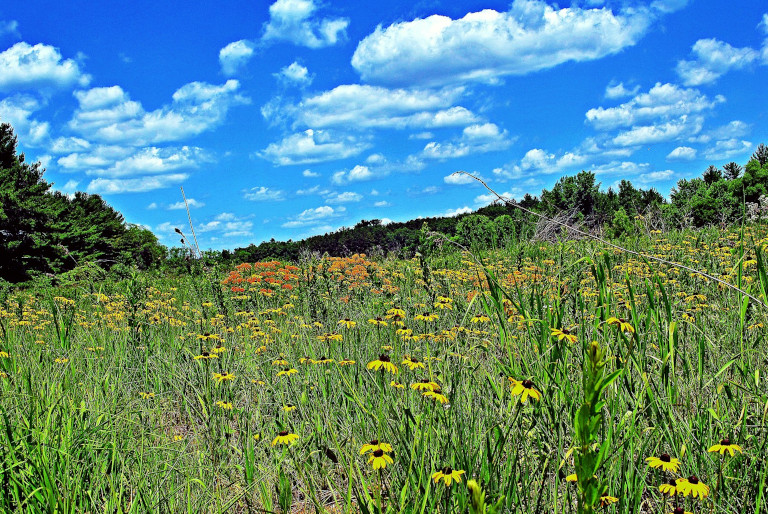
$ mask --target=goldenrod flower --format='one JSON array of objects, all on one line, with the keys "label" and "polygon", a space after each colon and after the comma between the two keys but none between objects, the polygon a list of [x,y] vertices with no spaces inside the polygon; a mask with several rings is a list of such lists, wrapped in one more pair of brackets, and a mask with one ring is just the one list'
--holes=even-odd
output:
[{"label": "goldenrod flower", "polygon": [[610,325],[618,325],[621,331],[624,332],[634,333],[635,331],[634,327],[626,320],[622,318],[611,317],[610,316],[606,322]]},{"label": "goldenrod flower", "polygon": [[576,335],[572,334],[568,329],[551,328],[551,336],[557,338],[559,342],[564,339],[572,343],[576,342],[577,338]]},{"label": "goldenrod flower", "polygon": [[217,382],[228,381],[234,380],[236,377],[235,375],[227,372],[222,372],[224,373],[213,373],[213,377]]},{"label": "goldenrod flower", "polygon": [[442,479],[445,485],[446,486],[450,486],[452,481],[457,483],[461,483],[461,475],[466,472],[463,470],[454,470],[449,466],[447,466],[432,474],[431,477],[436,485]]},{"label": "goldenrod flower", "polygon": [[686,479],[682,478],[677,480],[677,487],[678,493],[682,494],[687,497],[690,493],[694,498],[698,497],[702,499],[709,495],[709,487],[703,483],[694,475]]},{"label": "goldenrod flower", "polygon": [[356,326],[356,322],[348,318],[343,318],[345,319],[339,320],[338,325],[341,325],[347,328],[347,329],[351,329],[355,327]]},{"label": "goldenrod flower", "polygon": [[600,497],[600,505],[601,507],[605,507],[610,505],[619,501],[618,498],[612,496],[606,495]]},{"label": "goldenrod flower", "polygon": [[708,449],[708,452],[718,452],[723,456],[727,450],[732,457],[736,454],[733,452],[737,451],[742,454],[743,452],[742,448],[738,445],[732,444],[728,438],[725,438],[720,441],[720,443],[713,446]]},{"label": "goldenrod flower", "polygon": [[377,360],[372,361],[367,364],[367,369],[376,371],[381,370],[387,371],[393,374],[397,374],[398,370],[396,366],[392,363],[390,357],[386,355],[381,355]]},{"label": "goldenrod flower", "polygon": [[664,453],[658,457],[650,457],[645,459],[648,464],[651,468],[660,468],[665,471],[677,473],[679,468],[680,463],[677,458],[673,458],[668,454]]},{"label": "goldenrod flower", "polygon": [[541,398],[541,393],[535,389],[532,381],[527,379],[522,381],[519,381],[509,377],[512,389],[512,395],[521,395],[521,403],[525,403],[529,396],[535,400],[539,401]]},{"label": "goldenrod flower", "polygon": [[417,359],[413,358],[407,355],[402,362],[403,365],[407,366],[410,370],[414,370],[418,368],[425,369],[425,364]]},{"label": "goldenrod flower", "polygon": [[276,438],[272,441],[271,446],[274,446],[278,444],[290,445],[295,441],[299,439],[299,437],[297,434],[289,433],[289,431],[281,431]]},{"label": "goldenrod flower", "polygon": [[392,452],[392,446],[388,443],[383,443],[376,439],[374,439],[367,443],[362,446],[359,452],[361,456],[366,453],[375,451],[380,450],[387,453]]},{"label": "goldenrod flower", "polygon": [[372,464],[374,470],[385,468],[388,463],[391,464],[393,463],[393,459],[386,453],[383,450],[379,449],[373,452],[370,456],[368,462],[370,464]]}]

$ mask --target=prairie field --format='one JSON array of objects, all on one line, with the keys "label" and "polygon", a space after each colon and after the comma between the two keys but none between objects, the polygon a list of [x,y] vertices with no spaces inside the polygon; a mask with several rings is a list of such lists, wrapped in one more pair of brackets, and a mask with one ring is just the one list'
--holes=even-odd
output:
[{"label": "prairie field", "polygon": [[766,226],[755,225],[739,229],[650,233],[626,243],[631,249],[706,272],[709,276],[623,252],[593,241],[512,244],[503,249],[471,253],[448,245],[434,247],[412,259],[309,256],[296,263],[260,262],[175,276],[139,272],[121,280],[75,280],[58,286],[6,291],[0,305],[0,447],[0,512],[539,512],[756,513],[765,511],[768,400],[766,332]]}]

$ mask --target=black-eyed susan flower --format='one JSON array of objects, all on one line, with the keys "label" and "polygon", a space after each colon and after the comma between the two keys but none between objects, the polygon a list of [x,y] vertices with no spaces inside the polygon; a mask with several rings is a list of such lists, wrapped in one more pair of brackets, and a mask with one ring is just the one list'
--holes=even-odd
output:
[{"label": "black-eyed susan flower", "polygon": [[489,321],[490,321],[490,319],[486,314],[482,313],[478,314],[476,314],[472,317],[470,321],[473,323],[485,323]]},{"label": "black-eyed susan flower", "polygon": [[606,320],[606,324],[619,326],[620,330],[623,332],[634,333],[635,329],[628,320],[622,318],[610,317]]},{"label": "black-eyed susan flower", "polygon": [[645,459],[648,464],[651,468],[660,468],[665,471],[677,473],[679,468],[680,463],[677,458],[672,458],[669,454],[665,453],[657,457],[653,456]]},{"label": "black-eyed susan flower", "polygon": [[204,351],[201,354],[194,357],[194,360],[204,360],[217,359],[219,355],[208,353],[210,352]]},{"label": "black-eyed susan flower", "polygon": [[235,375],[227,372],[224,372],[220,373],[213,373],[213,378],[218,382],[227,381],[231,381],[235,379],[236,377]]},{"label": "black-eyed susan flower", "polygon": [[70,361],[69,360],[68,358],[56,358],[54,362],[60,364],[65,364]]},{"label": "black-eyed susan flower", "polygon": [[414,390],[423,392],[424,391],[432,391],[436,389],[439,389],[439,385],[437,383],[430,381],[426,379],[423,379],[418,382],[411,384],[411,388]]},{"label": "black-eyed susan flower", "polygon": [[387,326],[387,322],[383,319],[381,317],[377,317],[368,320],[368,323],[378,327],[385,327]]},{"label": "black-eyed susan flower", "polygon": [[439,318],[438,314],[434,313],[425,312],[423,313],[415,316],[415,320],[419,321],[430,322],[435,321]]},{"label": "black-eyed susan flower", "polygon": [[402,308],[398,307],[393,307],[386,311],[387,316],[392,318],[389,319],[400,319],[405,318],[406,314],[404,310]]},{"label": "black-eyed susan flower", "polygon": [[284,376],[289,376],[293,374],[298,373],[298,370],[294,368],[286,368],[277,373],[278,378],[279,377]]},{"label": "black-eyed susan flower", "polygon": [[723,438],[719,444],[714,445],[708,449],[708,452],[717,452],[723,455],[727,452],[733,457],[736,451],[743,453],[742,448],[738,445],[732,443],[728,438]]},{"label": "black-eyed susan flower", "polygon": [[345,358],[338,362],[339,366],[346,366],[353,365],[357,362],[353,360]]},{"label": "black-eyed susan flower", "polygon": [[277,437],[272,441],[271,446],[276,446],[277,444],[290,445],[295,441],[299,439],[299,436],[290,432],[286,430],[287,431],[282,431],[278,433]]},{"label": "black-eyed susan flower", "polygon": [[352,329],[356,326],[356,322],[348,318],[343,318],[345,319],[339,320],[338,325],[343,326],[348,329]]},{"label": "black-eyed susan flower", "polygon": [[233,404],[229,402],[220,401],[216,401],[216,405],[223,410],[232,410],[233,408]]},{"label": "black-eyed susan flower", "polygon": [[380,450],[386,453],[392,452],[392,448],[391,444],[382,442],[376,439],[374,439],[367,443],[362,446],[359,452],[361,456],[362,455],[369,452],[373,452],[377,450]]},{"label": "black-eyed susan flower", "polygon": [[677,508],[676,506],[670,514],[694,514],[685,510],[683,507],[678,506]]},{"label": "black-eyed susan flower", "polygon": [[4,351],[0,351],[0,358],[9,358],[9,354],[8,353]]},{"label": "black-eyed susan flower", "polygon": [[211,350],[211,353],[216,354],[220,354],[226,351],[226,348],[223,346],[219,344]]},{"label": "black-eyed susan flower", "polygon": [[422,396],[429,398],[441,404],[445,404],[448,403],[448,399],[442,392],[441,388],[435,387],[430,391],[422,392]]},{"label": "black-eyed susan flower", "polygon": [[282,410],[285,412],[292,412],[296,410],[298,408],[294,405],[292,404],[288,404],[284,406],[283,406]]},{"label": "black-eyed susan flower", "polygon": [[390,357],[386,355],[380,355],[376,360],[372,361],[367,364],[367,369],[376,371],[380,370],[387,371],[393,374],[397,374],[398,370],[396,366],[391,361]]},{"label": "black-eyed susan flower", "polygon": [[417,359],[409,356],[406,356],[402,362],[403,365],[407,366],[410,370],[414,370],[418,368],[425,369],[425,364]]},{"label": "black-eyed susan flower", "polygon": [[390,382],[390,386],[393,387],[397,389],[404,389],[405,387],[404,385],[400,383],[393,380],[393,381]]},{"label": "black-eyed susan flower", "polygon": [[677,481],[677,490],[679,494],[683,494],[685,496],[691,495],[695,498],[697,497],[702,499],[709,495],[709,487],[699,480],[697,476],[694,475],[687,478],[679,479]]},{"label": "black-eyed susan flower", "polygon": [[153,392],[143,392],[143,391],[139,393],[140,397],[144,399],[150,399],[155,397],[155,393]]},{"label": "black-eyed susan flower", "polygon": [[551,336],[556,337],[558,341],[562,341],[564,339],[572,343],[577,342],[577,336],[568,329],[562,328],[564,329],[551,328]]},{"label": "black-eyed susan flower", "polygon": [[536,390],[532,381],[527,379],[522,381],[519,381],[512,378],[509,378],[512,390],[512,395],[521,396],[521,403],[525,403],[529,396],[535,400],[539,401],[541,398],[541,393],[537,390]]},{"label": "black-eyed susan flower", "polygon": [[393,464],[393,459],[389,455],[382,450],[379,449],[372,452],[367,463],[372,464],[374,470],[382,469],[386,467],[387,464]]},{"label": "black-eyed susan flower", "polygon": [[610,505],[619,501],[618,498],[608,495],[604,495],[600,497],[600,506],[602,507],[606,507]]},{"label": "black-eyed susan flower", "polygon": [[450,467],[451,466],[447,466],[432,474],[431,477],[436,485],[441,479],[446,487],[450,486],[452,482],[461,483],[461,475],[466,472],[463,470],[455,470]]},{"label": "black-eyed susan flower", "polygon": [[667,496],[674,497],[678,492],[677,486],[679,481],[684,479],[672,479],[665,483],[659,486],[659,489],[662,494]]}]

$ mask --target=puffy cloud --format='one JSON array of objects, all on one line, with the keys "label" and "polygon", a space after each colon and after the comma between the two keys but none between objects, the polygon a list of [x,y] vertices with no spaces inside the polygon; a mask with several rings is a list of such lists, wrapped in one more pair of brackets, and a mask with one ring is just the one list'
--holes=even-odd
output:
[{"label": "puffy cloud", "polygon": [[505,179],[516,179],[526,174],[537,173],[546,173],[546,174],[567,172],[572,173],[576,171],[589,161],[587,156],[580,153],[570,152],[565,152],[559,156],[538,148],[533,148],[527,152],[518,163],[499,168],[494,169],[493,172],[497,177]]},{"label": "puffy cloud", "polygon": [[107,87],[75,92],[79,106],[69,124],[69,128],[91,139],[108,142],[140,146],[153,143],[175,141],[197,135],[221,124],[232,106],[249,103],[248,99],[239,94],[239,81],[229,80],[221,86],[200,82],[187,83],[174,93],[170,104],[151,112],[145,112],[140,103],[130,100],[129,95],[118,86]]},{"label": "puffy cloud", "polygon": [[752,151],[754,145],[750,142],[745,140],[741,140],[737,138],[732,138],[730,139],[717,141],[716,143],[705,150],[704,155],[707,159],[719,160],[722,159],[730,159],[737,156],[743,156],[747,157]]},{"label": "puffy cloud", "polygon": [[363,195],[355,192],[347,192],[339,193],[333,192],[335,193],[330,193],[325,196],[326,203],[331,204],[336,204],[358,202],[363,199]]},{"label": "puffy cloud", "polygon": [[[475,197],[474,202],[475,206],[482,206],[501,201],[496,194],[490,193],[485,193],[487,194],[482,194]],[[515,196],[519,196],[521,192],[517,188],[513,189],[513,190],[501,193],[498,195],[505,199],[512,200]]]},{"label": "puffy cloud", "polygon": [[272,189],[264,186],[254,187],[245,191],[244,196],[245,199],[253,201],[281,201],[285,199],[284,192],[285,191]]},{"label": "puffy cloud", "polygon": [[98,178],[91,181],[87,187],[87,191],[91,193],[106,194],[117,194],[126,193],[143,192],[166,188],[184,181],[189,178],[189,174],[180,173],[125,179],[120,179]]},{"label": "puffy cloud", "polygon": [[296,216],[290,221],[283,223],[281,227],[288,228],[293,228],[304,227],[310,225],[316,225],[325,220],[336,217],[344,213],[347,210],[341,206],[335,208],[325,205],[315,208],[306,209]]},{"label": "puffy cloud", "polygon": [[211,160],[206,152],[200,148],[184,146],[179,148],[175,147],[166,147],[162,148],[152,147],[143,148],[124,159],[117,160],[107,170],[89,170],[88,174],[116,177],[135,175],[165,173],[181,169],[196,168],[199,164]]},{"label": "puffy cloud", "polygon": [[672,170],[661,170],[652,172],[640,174],[638,177],[638,181],[645,184],[650,185],[655,183],[664,181],[672,179],[675,175],[675,172]]},{"label": "puffy cloud", "polygon": [[[479,184],[475,179],[464,173],[460,172],[456,172],[446,176],[443,179],[446,184],[457,185],[462,185]],[[476,176],[481,178],[477,172],[471,172],[472,175]]]},{"label": "puffy cloud", "polygon": [[180,201],[172,204],[167,207],[168,210],[186,210],[187,206],[191,209],[198,208],[205,206],[205,203],[197,200],[193,198],[188,198],[186,203],[186,205],[184,201]]},{"label": "puffy cloud", "polygon": [[464,214],[468,214],[474,211],[470,208],[471,207],[466,206],[458,208],[449,210],[444,212],[442,216],[449,217],[453,217]]},{"label": "puffy cloud", "polygon": [[367,166],[361,165],[357,165],[348,171],[342,170],[333,174],[332,178],[332,182],[336,184],[345,184],[350,182],[354,182],[370,180],[378,176]]},{"label": "puffy cloud", "polygon": [[302,173],[302,176],[309,178],[315,178],[320,176],[320,174],[309,169],[305,169]]},{"label": "puffy cloud", "polygon": [[15,37],[20,37],[20,34],[18,30],[18,22],[14,20],[4,21],[0,20],[0,36],[5,36],[3,35],[9,34]]},{"label": "puffy cloud", "polygon": [[472,154],[507,149],[512,142],[506,130],[500,130],[498,126],[492,123],[470,125],[464,128],[461,137],[455,141],[442,143],[429,141],[420,154],[423,158],[432,159],[442,159],[463,157]]},{"label": "puffy cloud", "polygon": [[314,79],[314,75],[310,75],[307,68],[297,62],[294,62],[289,65],[281,69],[279,73],[272,74],[283,84],[286,85],[294,85],[302,88],[310,85]]},{"label": "puffy cloud", "polygon": [[419,84],[434,85],[470,81],[494,82],[507,75],[522,75],[570,61],[588,61],[614,54],[636,43],[646,31],[654,15],[650,10],[637,8],[618,15],[607,9],[583,9],[577,6],[557,9],[540,0],[515,0],[508,11],[501,13],[490,9],[469,13],[457,21],[441,15],[392,24],[384,29],[381,25],[360,42],[352,58],[352,64],[364,80],[382,84]]},{"label": "puffy cloud", "polygon": [[686,86],[696,86],[713,82],[731,70],[736,70],[748,67],[760,58],[759,52],[751,48],[736,48],[727,43],[714,39],[700,39],[692,47],[693,60],[680,60],[676,67],[677,74]]},{"label": "puffy cloud", "polygon": [[48,141],[50,126],[48,122],[42,122],[32,118],[34,113],[44,107],[44,104],[36,98],[27,94],[16,94],[0,100],[0,121],[11,123],[17,135],[29,146],[40,146]]},{"label": "puffy cloud", "polygon": [[621,132],[612,139],[612,143],[618,146],[625,147],[653,144],[663,142],[694,136],[700,132],[703,126],[703,118],[700,116],[692,116],[684,115],[672,120],[651,125],[638,126],[628,130]]},{"label": "puffy cloud", "polygon": [[257,155],[279,166],[316,163],[347,158],[359,154],[370,146],[367,142],[363,142],[352,136],[336,136],[325,131],[308,129],[304,132],[293,134],[284,138],[280,142],[270,144]]},{"label": "puffy cloud", "polygon": [[623,82],[613,85],[609,84],[606,88],[605,93],[605,97],[608,99],[614,99],[623,98],[636,95],[640,91],[640,87],[641,86],[637,85],[631,89],[626,88]]},{"label": "puffy cloud", "polygon": [[41,44],[31,45],[25,42],[19,42],[0,54],[0,91],[39,90],[46,91],[77,86],[86,86],[92,77],[82,72],[78,63],[71,59],[64,59],[58,49],[48,45]]},{"label": "puffy cloud", "polygon": [[389,202],[385,201],[381,200],[383,201],[378,201],[374,203],[374,207],[380,208],[387,207],[391,205]]},{"label": "puffy cloud", "polygon": [[674,149],[667,155],[666,159],[669,161],[690,161],[695,159],[697,154],[696,149],[686,146],[679,146]]},{"label": "puffy cloud", "polygon": [[702,143],[706,144],[714,140],[723,140],[737,138],[741,138],[747,135],[750,132],[751,126],[744,122],[739,120],[733,120],[727,124],[713,129],[690,139],[691,142]]},{"label": "puffy cloud", "polygon": [[343,18],[312,18],[318,7],[313,0],[278,0],[269,7],[270,19],[265,25],[262,40],[266,42],[275,41],[286,41],[297,45],[315,49],[334,45],[346,38],[346,30],[350,20]]},{"label": "puffy cloud", "polygon": [[219,61],[221,66],[222,72],[225,76],[232,76],[238,73],[254,55],[255,52],[253,43],[247,40],[239,40],[228,44],[219,51]]},{"label": "puffy cloud", "polygon": [[588,110],[586,114],[587,121],[598,130],[608,130],[620,127],[627,127],[652,120],[676,117],[688,114],[697,113],[713,109],[716,105],[725,101],[721,95],[712,100],[695,89],[682,88],[674,84],[668,84],[657,83],[647,92],[636,96],[629,101],[616,107],[608,108],[599,107]]}]

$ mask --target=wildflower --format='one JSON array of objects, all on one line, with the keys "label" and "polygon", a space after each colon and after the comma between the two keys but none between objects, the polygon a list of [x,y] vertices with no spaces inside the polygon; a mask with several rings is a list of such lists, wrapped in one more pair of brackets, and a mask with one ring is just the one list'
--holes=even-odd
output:
[{"label": "wildflower", "polygon": [[668,454],[665,453],[658,457],[650,457],[645,459],[648,464],[651,468],[661,468],[662,470],[677,473],[679,468],[680,463],[677,458],[673,458]]},{"label": "wildflower", "polygon": [[211,350],[211,353],[217,355],[226,351],[226,348],[223,346],[219,344]]},{"label": "wildflower", "polygon": [[251,383],[258,385],[265,385],[265,382],[261,380],[255,379],[251,379]]},{"label": "wildflower", "polygon": [[622,318],[611,317],[610,316],[606,322],[610,325],[618,325],[621,331],[624,332],[634,333],[635,331],[634,327],[626,320]]},{"label": "wildflower", "polygon": [[393,374],[397,374],[398,370],[396,366],[392,363],[390,357],[386,355],[381,355],[377,360],[372,361],[367,364],[367,369],[377,371],[381,369],[389,372]]},{"label": "wildflower", "polygon": [[334,362],[334,360],[324,356],[317,360],[311,359],[310,358],[310,362],[313,364],[328,364]]},{"label": "wildflower", "polygon": [[285,412],[291,412],[296,410],[297,408],[296,406],[291,404],[287,404],[281,409]]},{"label": "wildflower", "polygon": [[422,396],[433,399],[437,402],[444,404],[448,403],[448,400],[446,396],[442,394],[442,390],[438,387],[432,389],[434,390],[423,392]]},{"label": "wildflower", "polygon": [[434,382],[430,381],[426,379],[422,379],[421,381],[411,384],[411,388],[417,391],[432,391],[439,388],[438,384]]},{"label": "wildflower", "polygon": [[213,377],[216,381],[220,383],[223,381],[230,381],[235,379],[236,377],[235,375],[227,372],[222,372],[224,373],[213,373]]},{"label": "wildflower", "polygon": [[0,358],[9,358],[9,354],[8,353],[4,351],[0,351]]},{"label": "wildflower", "polygon": [[369,323],[377,327],[382,326],[386,327],[388,322],[384,321],[381,317],[377,317],[373,319],[369,319],[368,322]]},{"label": "wildflower", "polygon": [[338,325],[340,325],[346,327],[347,329],[351,329],[355,327],[356,326],[356,322],[347,318],[343,318],[345,319],[339,320]]},{"label": "wildflower", "polygon": [[388,453],[392,452],[392,447],[390,444],[381,442],[375,439],[363,445],[359,451],[360,455],[378,450]]},{"label": "wildflower", "polygon": [[453,310],[452,301],[450,298],[438,296],[436,300],[437,300],[434,304],[435,307],[440,309],[444,309]]},{"label": "wildflower", "polygon": [[419,361],[418,359],[413,358],[406,356],[402,362],[403,365],[407,366],[410,370],[414,370],[418,368],[424,369],[425,367],[424,363]]},{"label": "wildflower", "polygon": [[391,386],[397,389],[404,389],[405,387],[404,385],[393,380],[393,381],[390,382],[390,386]]},{"label": "wildflower", "polygon": [[449,466],[447,466],[432,474],[431,477],[436,485],[440,480],[444,481],[445,486],[450,486],[452,481],[459,483],[461,482],[461,475],[466,472],[463,470],[454,470]]},{"label": "wildflower", "polygon": [[742,448],[738,445],[732,444],[728,438],[725,438],[720,441],[720,443],[713,446],[708,449],[708,452],[718,452],[722,455],[724,455],[726,451],[733,457],[736,450],[740,453],[743,453]]},{"label": "wildflower", "polygon": [[686,510],[682,507],[678,507],[680,506],[676,507],[675,507],[671,514],[692,514],[691,512],[685,511]]},{"label": "wildflower", "polygon": [[678,492],[677,482],[684,479],[671,479],[666,483],[659,486],[659,489],[662,494],[667,495],[671,497],[675,496]]},{"label": "wildflower", "polygon": [[139,394],[142,399],[148,399],[156,397],[154,392],[140,392]]},{"label": "wildflower", "polygon": [[573,483],[577,482],[577,474],[573,473],[574,474],[567,475],[565,479],[567,483],[568,482],[573,482]]},{"label": "wildflower", "polygon": [[175,435],[173,438],[173,439],[175,442],[182,441],[184,437],[181,435]]},{"label": "wildflower", "polygon": [[509,377],[512,389],[512,395],[521,395],[521,403],[525,403],[529,396],[535,400],[539,401],[541,398],[541,393],[535,389],[532,381],[527,379],[522,381],[519,381]]},{"label": "wildflower", "polygon": [[490,318],[485,314],[477,314],[472,317],[470,321],[473,323],[482,323],[490,321]]},{"label": "wildflower", "polygon": [[695,475],[690,477],[687,479],[683,478],[677,480],[677,487],[678,493],[680,493],[687,497],[690,493],[695,499],[697,496],[702,499],[709,495],[709,487],[702,483]]},{"label": "wildflower", "polygon": [[273,365],[278,366],[288,366],[289,364],[287,360],[283,359],[280,359],[273,361]]},{"label": "wildflower", "polygon": [[64,364],[68,362],[70,360],[67,358],[56,358],[55,361],[55,363]]},{"label": "wildflower", "polygon": [[609,495],[605,495],[600,497],[600,506],[602,507],[606,507],[610,505],[619,501],[618,498]]},{"label": "wildflower", "polygon": [[255,441],[259,441],[261,438],[261,434],[255,434],[254,433],[253,438]]},{"label": "wildflower", "polygon": [[283,376],[289,376],[298,372],[298,370],[294,368],[286,368],[276,374],[278,377]]},{"label": "wildflower", "polygon": [[356,361],[349,359],[346,358],[342,360],[337,363],[341,366],[346,366],[355,364]]},{"label": "wildflower", "polygon": [[436,320],[440,317],[435,313],[424,312],[424,313],[416,315],[415,318],[418,321],[420,321],[431,322]]},{"label": "wildflower", "polygon": [[299,435],[291,433],[290,434],[288,430],[279,432],[277,437],[272,441],[271,446],[274,446],[278,444],[290,445],[295,441],[299,439]]},{"label": "wildflower", "polygon": [[224,410],[232,410],[233,408],[233,404],[229,402],[219,401],[217,401],[216,404],[219,407]]},{"label": "wildflower", "polygon": [[576,335],[572,334],[569,329],[563,329],[551,328],[551,336],[556,337],[559,342],[565,339],[571,343],[575,343],[577,339]]},{"label": "wildflower", "polygon": [[385,468],[388,463],[391,464],[393,463],[393,459],[386,453],[382,450],[378,449],[371,454],[369,458],[368,463],[373,465],[373,469],[376,470],[381,468]]},{"label": "wildflower", "polygon": [[406,315],[405,311],[402,308],[398,307],[394,307],[386,311],[387,316],[395,319],[400,318],[404,318]]}]

